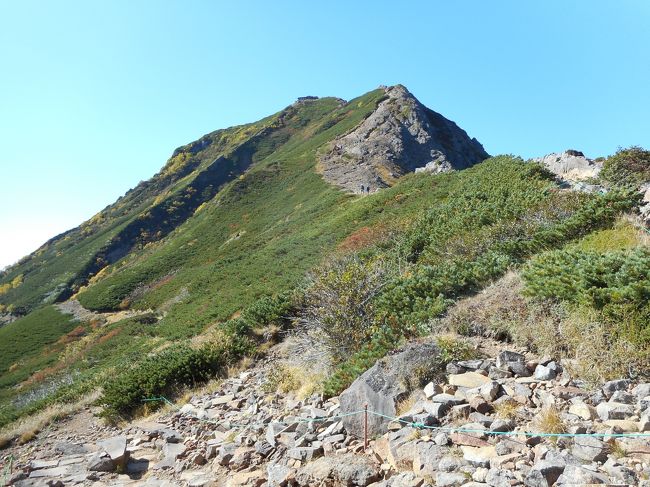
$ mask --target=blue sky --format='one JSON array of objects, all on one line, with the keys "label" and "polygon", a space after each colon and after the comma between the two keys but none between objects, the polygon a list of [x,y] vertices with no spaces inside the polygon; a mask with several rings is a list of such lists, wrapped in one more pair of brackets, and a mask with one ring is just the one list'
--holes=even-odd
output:
[{"label": "blue sky", "polygon": [[446,1],[272,1],[64,1],[0,0],[0,268],[27,254],[50,237],[82,222],[139,182],[157,172],[175,148],[215,129],[255,120],[283,108],[301,95],[355,97],[382,84],[404,83],[423,103],[453,120],[484,144],[490,154],[513,153],[530,157],[574,147],[593,157],[613,153],[618,146],[650,145],[650,2],[644,0]]}]

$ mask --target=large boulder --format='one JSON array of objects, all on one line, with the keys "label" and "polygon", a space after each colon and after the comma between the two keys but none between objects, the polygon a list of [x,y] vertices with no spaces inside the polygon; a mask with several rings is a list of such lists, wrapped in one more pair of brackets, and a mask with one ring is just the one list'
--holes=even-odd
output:
[{"label": "large boulder", "polygon": [[296,480],[299,485],[337,485],[365,487],[381,479],[381,472],[378,465],[373,462],[369,457],[349,454],[339,456],[323,457],[308,463],[296,472]]},{"label": "large boulder", "polygon": [[[387,356],[377,362],[357,379],[340,396],[340,405],[341,413],[345,414],[358,411],[363,411],[366,403],[369,411],[390,417],[396,417],[396,405],[407,397],[419,384],[419,376],[423,373],[428,375],[441,367],[437,362],[439,354],[439,348],[432,342],[410,343],[400,352]],[[368,435],[373,436],[386,432],[389,419],[375,414],[368,414]],[[364,425],[363,414],[344,417],[343,423],[346,430],[351,434],[361,437],[364,433]]]}]

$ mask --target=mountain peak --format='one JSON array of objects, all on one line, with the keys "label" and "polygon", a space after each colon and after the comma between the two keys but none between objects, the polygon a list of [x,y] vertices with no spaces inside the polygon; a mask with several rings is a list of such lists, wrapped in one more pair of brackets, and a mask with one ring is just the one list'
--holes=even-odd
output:
[{"label": "mountain peak", "polygon": [[321,172],[327,181],[348,191],[356,193],[391,186],[397,178],[409,172],[419,171],[440,172],[466,168],[485,159],[488,155],[479,142],[472,138],[453,122],[423,105],[405,86],[398,84],[393,86],[383,87],[385,97],[368,117],[352,131],[334,140],[320,159]]}]

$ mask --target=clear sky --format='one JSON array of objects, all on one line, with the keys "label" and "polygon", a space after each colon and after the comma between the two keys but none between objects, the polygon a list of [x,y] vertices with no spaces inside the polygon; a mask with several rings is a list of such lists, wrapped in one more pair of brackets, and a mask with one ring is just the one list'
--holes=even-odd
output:
[{"label": "clear sky", "polygon": [[453,120],[483,143],[489,154],[512,153],[530,157],[574,147],[593,157],[613,153],[618,146],[650,145],[650,8],[648,0],[520,0],[326,1],[164,1],[128,0],[92,1],[0,0],[0,267],[12,263],[54,235],[81,223],[139,182],[155,174],[175,148],[216,129],[255,120],[279,110],[302,95],[337,96],[350,99],[383,84],[403,83],[425,104]]}]

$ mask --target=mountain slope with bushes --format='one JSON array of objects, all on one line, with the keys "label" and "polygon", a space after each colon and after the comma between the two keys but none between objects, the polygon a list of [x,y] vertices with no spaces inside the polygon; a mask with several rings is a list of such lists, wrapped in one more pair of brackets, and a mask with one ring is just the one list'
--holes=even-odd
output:
[{"label": "mountain slope with bushes", "polygon": [[[1,275],[3,309],[23,317],[0,329],[9,348],[15,339],[25,342],[6,353],[0,367],[0,424],[6,424],[53,403],[72,402],[101,388],[104,416],[123,419],[143,412],[143,397],[178,394],[219,374],[246,357],[257,357],[288,333],[295,335],[306,359],[328,371],[329,378],[317,387],[327,395],[338,394],[375,361],[409,339],[457,326],[459,332],[476,333],[477,327],[442,322],[459,306],[511,272],[522,273],[528,284],[520,299],[539,289],[561,289],[558,283],[545,283],[546,268],[574,255],[584,279],[561,284],[585,290],[579,304],[604,314],[623,307],[631,313],[630,330],[641,337],[636,345],[643,356],[647,313],[637,302],[648,294],[644,285],[635,285],[634,279],[645,279],[645,267],[636,275],[630,270],[647,261],[640,229],[632,216],[641,200],[631,184],[609,184],[609,191],[587,193],[566,189],[545,166],[513,156],[498,156],[479,162],[486,155],[479,143],[467,137],[448,146],[471,148],[474,155],[456,171],[401,173],[381,190],[361,195],[343,191],[323,178],[321,163],[335,144],[365,125],[386,99],[386,89],[377,89],[347,103],[337,98],[304,98],[275,115],[252,124],[214,132],[177,150],[162,170],[83,225],[55,239]],[[604,231],[629,243],[625,250],[601,257],[582,247],[601,240]],[[87,321],[76,321],[55,303],[70,299],[89,310]],[[404,123],[403,142],[413,121],[406,115],[392,119],[390,125]],[[398,158],[407,162],[411,145],[405,144]],[[611,291],[591,292],[592,282]],[[458,162],[460,148],[445,160]],[[515,340],[515,334],[503,332],[503,338]],[[607,300],[602,307],[591,296]],[[549,300],[538,291],[534,299]],[[403,168],[420,167],[417,161]]]}]

